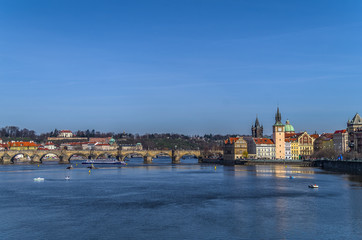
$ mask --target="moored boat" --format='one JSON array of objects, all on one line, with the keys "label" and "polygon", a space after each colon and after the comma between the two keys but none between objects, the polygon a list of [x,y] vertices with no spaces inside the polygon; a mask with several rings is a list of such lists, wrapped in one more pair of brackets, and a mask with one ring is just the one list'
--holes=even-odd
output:
[{"label": "moored boat", "polygon": [[319,188],[319,186],[315,184],[312,184],[307,187],[311,188]]}]

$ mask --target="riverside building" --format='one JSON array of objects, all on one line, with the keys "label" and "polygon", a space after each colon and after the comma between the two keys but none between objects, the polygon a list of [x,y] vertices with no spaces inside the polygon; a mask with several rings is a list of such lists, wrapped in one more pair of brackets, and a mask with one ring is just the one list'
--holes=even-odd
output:
[{"label": "riverside building", "polygon": [[347,124],[348,140],[348,145],[352,151],[357,151],[358,147],[356,146],[355,145],[355,133],[360,131],[361,129],[362,131],[362,120],[359,114],[357,112],[352,119],[353,120],[348,120]]},{"label": "riverside building", "polygon": [[335,151],[339,154],[342,154],[348,151],[348,134],[346,129],[342,129],[344,130],[338,130],[334,132],[333,137],[334,147]]},{"label": "riverside building", "polygon": [[224,141],[223,152],[224,160],[229,161],[233,161],[239,159],[247,158],[248,154],[247,144],[246,140],[242,137],[231,137],[227,139]]},{"label": "riverside building", "polygon": [[247,144],[249,156],[251,156],[256,159],[275,159],[275,145],[272,139],[266,138],[257,138],[249,137],[247,140]]}]

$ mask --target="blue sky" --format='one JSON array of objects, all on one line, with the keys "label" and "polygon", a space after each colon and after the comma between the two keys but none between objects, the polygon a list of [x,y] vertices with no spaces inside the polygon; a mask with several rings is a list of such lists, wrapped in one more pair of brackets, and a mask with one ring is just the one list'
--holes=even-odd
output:
[{"label": "blue sky", "polygon": [[271,133],[276,109],[279,104],[283,120],[289,119],[297,131],[328,132],[344,128],[347,120],[357,112],[362,112],[361,98],[362,80],[362,1],[351,1],[238,1],[234,0],[174,1],[72,1],[0,0],[0,65],[1,103],[0,126],[15,125],[43,132],[57,129],[92,129],[107,131],[139,133],[168,132],[190,134],[219,133],[250,134],[250,128],[257,114],[267,134]]}]

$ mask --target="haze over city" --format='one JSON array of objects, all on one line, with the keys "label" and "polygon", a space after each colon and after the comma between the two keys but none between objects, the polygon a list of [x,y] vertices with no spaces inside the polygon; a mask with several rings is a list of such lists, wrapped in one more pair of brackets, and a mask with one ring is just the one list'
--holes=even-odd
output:
[{"label": "haze over city", "polygon": [[225,134],[250,134],[250,128],[257,114],[266,134],[271,134],[276,108],[280,108],[283,121],[289,119],[297,131],[328,132],[345,128],[348,118],[352,118],[356,112],[361,111],[360,96],[362,73],[362,31],[362,1],[329,1],[125,1],[19,1],[0,1],[0,56],[1,108],[0,127],[14,125],[44,132],[59,129],[92,129],[107,131],[140,133],[167,132],[190,134],[218,133]]}]

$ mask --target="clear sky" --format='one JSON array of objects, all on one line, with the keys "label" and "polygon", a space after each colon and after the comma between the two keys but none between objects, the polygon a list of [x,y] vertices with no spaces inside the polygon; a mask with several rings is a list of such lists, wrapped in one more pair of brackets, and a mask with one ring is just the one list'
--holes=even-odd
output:
[{"label": "clear sky", "polygon": [[276,109],[279,104],[283,122],[288,118],[297,131],[329,132],[346,127],[346,121],[362,108],[362,1],[342,1],[324,0],[285,1],[189,0],[101,1],[0,0],[0,74],[1,100],[0,127],[12,125],[36,130],[38,133],[57,129],[92,129],[107,131],[139,133],[168,132],[190,134],[219,133],[250,134],[250,128],[257,114],[266,134],[271,134]]}]

